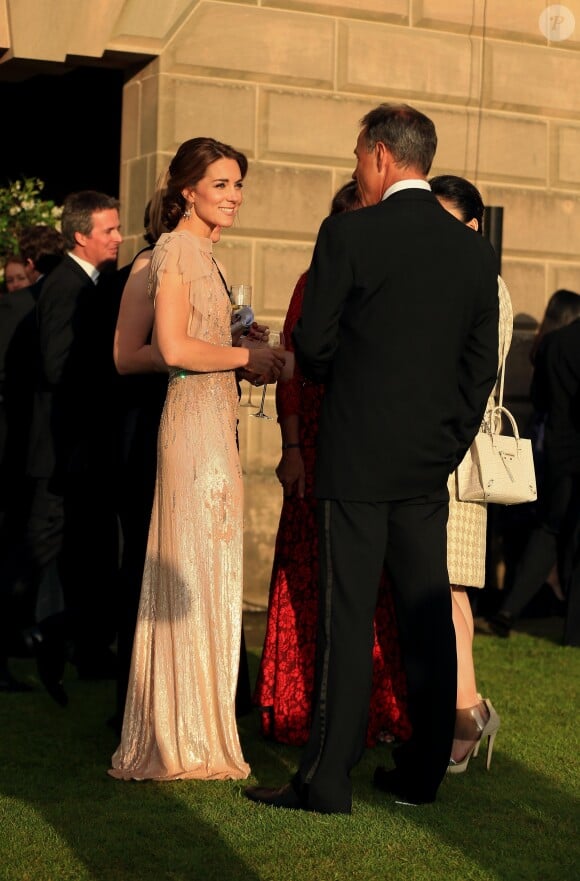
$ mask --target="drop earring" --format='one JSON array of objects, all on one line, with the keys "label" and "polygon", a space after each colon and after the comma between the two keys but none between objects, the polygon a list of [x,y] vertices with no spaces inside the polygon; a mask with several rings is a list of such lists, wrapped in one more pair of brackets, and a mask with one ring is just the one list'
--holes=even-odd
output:
[{"label": "drop earring", "polygon": [[182,215],[183,219],[190,219],[191,215],[191,210],[189,204],[190,203],[186,203],[186,208]]}]

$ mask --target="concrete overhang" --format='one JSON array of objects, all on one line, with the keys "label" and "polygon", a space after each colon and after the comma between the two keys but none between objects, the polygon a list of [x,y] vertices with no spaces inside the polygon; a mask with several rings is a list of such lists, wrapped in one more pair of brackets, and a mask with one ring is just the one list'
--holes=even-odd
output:
[{"label": "concrete overhang", "polygon": [[17,81],[39,74],[60,74],[80,66],[97,64],[117,68],[132,68],[146,63],[160,54],[182,23],[199,4],[200,0],[164,0],[162,5],[153,0],[0,0],[0,81]]}]

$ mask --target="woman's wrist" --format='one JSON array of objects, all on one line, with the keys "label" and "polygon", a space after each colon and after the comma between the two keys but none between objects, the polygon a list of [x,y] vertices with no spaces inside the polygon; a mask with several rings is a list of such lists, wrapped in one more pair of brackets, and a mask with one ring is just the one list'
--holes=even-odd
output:
[{"label": "woman's wrist", "polygon": [[248,365],[250,358],[250,350],[246,347],[242,345],[232,346],[232,351],[235,352],[236,356],[239,356],[240,363],[236,365],[236,369],[249,371]]},{"label": "woman's wrist", "polygon": [[297,442],[284,442],[286,443],[282,443],[282,449],[283,451],[294,448],[299,448],[300,444]]}]

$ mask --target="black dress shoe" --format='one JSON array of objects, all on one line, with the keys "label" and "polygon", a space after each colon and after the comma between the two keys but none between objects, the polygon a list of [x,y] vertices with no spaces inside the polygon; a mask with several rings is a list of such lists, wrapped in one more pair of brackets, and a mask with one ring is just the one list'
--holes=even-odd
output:
[{"label": "black dress shoe", "polygon": [[45,682],[43,683],[47,692],[52,699],[63,708],[68,707],[69,698],[61,682]]},{"label": "black dress shoe", "polygon": [[514,617],[510,612],[498,611],[495,615],[491,616],[486,620],[492,632],[497,636],[504,638],[509,637],[512,628],[513,628],[515,621]]},{"label": "black dress shoe", "polygon": [[42,684],[51,698],[64,709],[68,704],[68,696],[65,691],[62,682],[66,659],[64,642],[58,638],[54,638],[49,629],[43,630],[40,626],[29,631],[29,635],[34,647],[38,676]]},{"label": "black dress shoe", "polygon": [[397,803],[414,806],[435,802],[435,795],[429,795],[425,793],[420,793],[409,790],[401,780],[401,776],[397,769],[388,770],[379,765],[375,770],[373,778],[373,783],[376,788],[395,796]]},{"label": "black dress shoe", "polygon": [[256,786],[251,786],[244,789],[244,795],[252,801],[274,807],[284,808],[294,810],[309,810],[308,806],[302,801],[293,786],[289,783],[280,788],[276,788]]}]

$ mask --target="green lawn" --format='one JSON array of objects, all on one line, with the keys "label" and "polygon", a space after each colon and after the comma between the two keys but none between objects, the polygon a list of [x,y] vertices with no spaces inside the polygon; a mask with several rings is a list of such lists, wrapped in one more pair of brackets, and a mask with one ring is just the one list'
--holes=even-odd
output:
[{"label": "green lawn", "polygon": [[[399,806],[369,784],[376,763],[390,763],[387,746],[368,751],[354,774],[355,803],[352,817],[314,815],[282,811],[252,804],[242,796],[243,782],[126,783],[113,780],[105,773],[117,741],[105,722],[113,709],[113,683],[80,683],[69,669],[70,706],[62,711],[39,689],[29,694],[0,695],[0,880],[5,881],[166,881],[371,881],[488,881],[575,881],[580,877],[577,697],[580,678],[580,650],[559,646],[561,618],[534,623],[535,632],[513,634],[509,641],[477,636],[475,648],[480,690],[492,699],[502,719],[489,774],[485,770],[484,749],[465,774],[445,778],[437,804],[416,808]],[[287,781],[300,751],[261,741],[257,718],[253,713],[239,722],[245,751],[257,781],[277,784]],[[34,668],[29,660],[14,664],[14,673],[34,681]],[[251,658],[255,673],[257,652]]]}]

